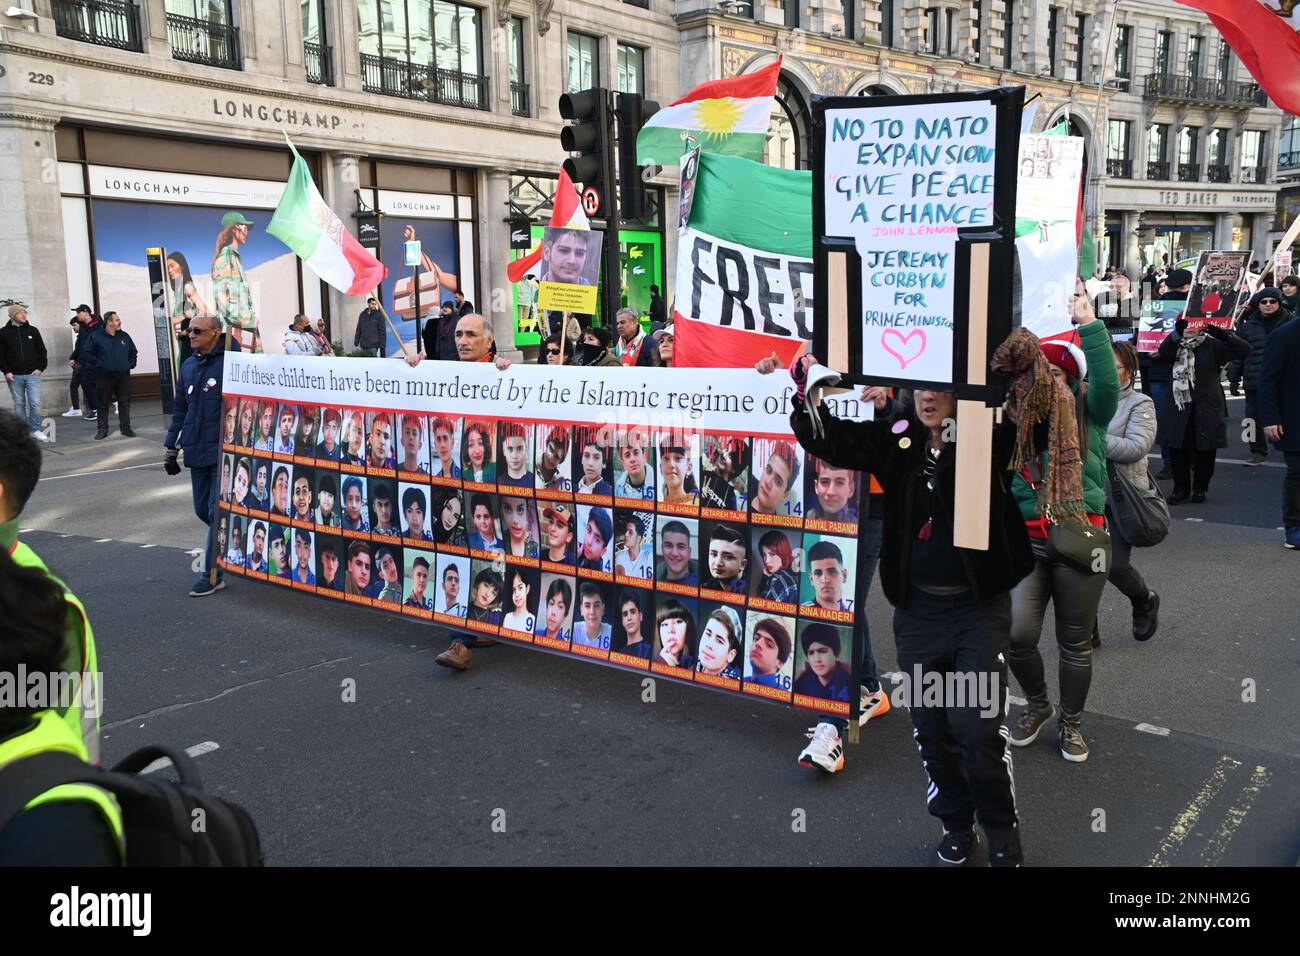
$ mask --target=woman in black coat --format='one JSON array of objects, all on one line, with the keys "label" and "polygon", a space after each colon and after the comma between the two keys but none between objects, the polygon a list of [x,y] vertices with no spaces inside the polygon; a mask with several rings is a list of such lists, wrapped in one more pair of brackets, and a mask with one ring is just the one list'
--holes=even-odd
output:
[{"label": "woman in black coat", "polygon": [[1187,321],[1180,319],[1156,352],[1156,360],[1173,364],[1173,385],[1157,409],[1159,442],[1172,451],[1174,490],[1167,502],[1172,505],[1190,501],[1197,503],[1204,502],[1215,464],[1216,450],[1227,447],[1227,407],[1220,381],[1222,369],[1232,359],[1244,359],[1251,351],[1250,344],[1233,332],[1210,325],[1190,336],[1186,333]]}]

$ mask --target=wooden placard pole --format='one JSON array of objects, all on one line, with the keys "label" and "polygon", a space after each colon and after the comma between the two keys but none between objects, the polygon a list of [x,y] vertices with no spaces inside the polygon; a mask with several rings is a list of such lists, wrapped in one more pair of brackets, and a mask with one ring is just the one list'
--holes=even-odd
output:
[{"label": "wooden placard pole", "polygon": [[[989,505],[991,488],[993,410],[982,401],[959,400],[957,414],[956,498],[954,512],[954,545],[975,550],[988,550],[990,523]],[[971,246],[969,281],[967,384],[981,386],[987,384],[988,306],[990,248],[988,244],[976,243]]]},{"label": "wooden placard pole", "polygon": [[846,370],[850,368],[848,325],[849,320],[847,267],[848,257],[844,252],[831,251],[827,253],[827,278],[828,354],[823,358],[828,368]]}]

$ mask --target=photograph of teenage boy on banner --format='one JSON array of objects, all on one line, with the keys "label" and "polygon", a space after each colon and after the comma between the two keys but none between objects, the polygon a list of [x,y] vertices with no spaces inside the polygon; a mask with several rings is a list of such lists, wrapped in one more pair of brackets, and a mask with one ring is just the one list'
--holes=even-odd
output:
[{"label": "photograph of teenage boy on banner", "polygon": [[437,557],[437,578],[439,591],[435,598],[434,605],[434,612],[461,619],[466,617],[468,606],[465,597],[468,591],[470,579],[470,558],[439,553]]},{"label": "photograph of teenage boy on banner", "polygon": [[317,474],[316,494],[313,515],[314,522],[321,527],[332,528],[341,528],[341,513],[338,489],[338,478],[337,473],[320,469]]},{"label": "photograph of teenage boy on banner", "polygon": [[856,581],[857,540],[851,538],[804,534],[804,573],[800,593],[800,605],[814,617],[818,611],[852,615]]},{"label": "photograph of teenage boy on banner", "polygon": [[573,487],[571,479],[572,465],[569,456],[571,444],[569,427],[564,426],[536,425],[535,487],[539,491],[571,492]]},{"label": "photograph of teenage boy on banner", "polygon": [[252,477],[252,485],[249,490],[244,504],[250,510],[264,513],[269,511],[271,506],[271,463],[269,459],[261,458],[253,458],[250,462]]},{"label": "photograph of teenage boy on banner", "polygon": [[551,573],[543,573],[540,582],[540,592],[545,602],[539,612],[539,618],[534,634],[538,638],[549,642],[558,642],[568,646],[571,634],[574,606],[574,578]]},{"label": "photograph of teenage boy on banner", "polygon": [[312,485],[315,477],[313,469],[307,466],[295,465],[292,479],[290,505],[290,518],[294,520],[309,522],[313,521],[313,502]]},{"label": "photograph of teenage boy on banner", "polygon": [[289,574],[289,562],[288,558],[290,529],[287,525],[272,523],[270,530],[268,544],[268,574],[273,577],[280,577],[287,578]]},{"label": "photograph of teenage boy on banner", "polygon": [[324,408],[322,412],[321,419],[320,440],[315,450],[316,459],[338,463],[342,459],[343,451],[341,444],[342,417],[339,410],[335,408]]},{"label": "photograph of teenage boy on banner", "polygon": [[343,498],[343,506],[340,526],[345,531],[370,532],[369,508],[367,503],[365,479],[355,475],[348,475],[343,478],[341,486]]},{"label": "photograph of teenage boy on banner", "polygon": [[741,655],[744,639],[740,612],[727,605],[707,602],[701,602],[700,612],[703,623],[699,634],[696,662],[697,672],[708,677],[739,681],[741,673]]},{"label": "photograph of teenage boy on banner", "polygon": [[710,591],[739,595],[745,594],[748,582],[749,553],[747,527],[739,523],[715,521],[702,521],[701,526],[701,562],[704,575],[701,580],[702,593]]},{"label": "photograph of teenage boy on banner", "polygon": [[224,396],[223,401],[223,416],[222,439],[223,446],[234,446],[237,442],[238,414],[239,404],[238,399],[233,396]]},{"label": "photograph of teenage boy on banner", "polygon": [[273,452],[274,448],[278,403],[272,400],[262,400],[257,404],[256,417],[256,426],[252,446],[255,451]]},{"label": "photograph of teenage boy on banner", "polygon": [[806,517],[809,521],[815,520],[841,523],[857,526],[859,502],[857,473],[851,469],[836,468],[812,456],[807,456],[805,471],[805,501],[808,505]]},{"label": "photograph of teenage boy on banner", "polygon": [[795,443],[780,439],[760,439],[754,439],[753,464],[753,475],[751,479],[751,514],[803,517],[801,473],[802,452]]},{"label": "photograph of teenage boy on banner", "polygon": [[793,618],[770,615],[751,610],[748,614],[744,676],[745,681],[768,687],[789,691],[792,687],[794,662],[792,651],[796,624]]},{"label": "photograph of teenage boy on banner", "polygon": [[437,556],[432,552],[408,547],[405,551],[405,585],[403,595],[403,606],[425,611],[433,611],[434,607],[433,599],[430,593],[431,586],[430,582],[431,572]]},{"label": "photograph of teenage boy on banner", "polygon": [[659,520],[657,531],[657,545],[654,578],[659,583],[674,583],[694,588],[700,584],[699,563],[696,558],[695,544],[698,537],[698,520],[687,518],[666,517]]},{"label": "photograph of teenage boy on banner", "polygon": [[292,530],[293,552],[293,558],[289,574],[293,582],[314,587],[317,579],[314,569],[314,550],[313,533],[302,528],[296,528]]},{"label": "photograph of teenage boy on banner", "polygon": [[503,631],[512,631],[522,635],[532,636],[537,626],[537,605],[539,597],[540,572],[516,565],[511,565],[506,569],[505,582],[505,613],[501,624]]},{"label": "photograph of teenage boy on banner", "polygon": [[373,534],[389,537],[400,537],[402,532],[397,520],[393,482],[387,479],[369,478],[370,529]]},{"label": "photograph of teenage boy on banner", "polygon": [[504,545],[496,519],[496,505],[495,496],[482,492],[472,492],[465,495],[468,505],[467,536],[469,549],[478,552],[504,552]]},{"label": "photograph of teenage boy on banner", "polygon": [[853,684],[852,677],[847,661],[851,660],[851,629],[813,621],[801,621],[799,625],[795,664],[796,677],[793,686],[794,694],[847,704]]},{"label": "photograph of teenage boy on banner", "polygon": [[453,488],[434,486],[432,490],[432,531],[433,539],[437,544],[467,547],[467,542],[463,512],[463,505],[460,491]]},{"label": "photograph of teenage boy on banner", "polygon": [[499,427],[500,454],[498,458],[500,469],[497,480],[500,486],[508,486],[532,488],[534,484],[533,473],[528,470],[530,459],[530,440],[533,430],[532,426],[516,422],[502,422]]},{"label": "photograph of teenage boy on banner", "polygon": [[747,439],[737,436],[705,435],[702,444],[702,476],[700,496],[701,507],[743,513],[747,507],[749,476],[749,447]]},{"label": "photograph of teenage boy on banner", "polygon": [[252,450],[256,439],[256,424],[258,404],[257,399],[245,398],[239,402],[239,413],[235,444],[239,447]]},{"label": "photograph of teenage boy on banner", "polygon": [[522,497],[503,493],[499,498],[499,511],[501,535],[504,542],[504,549],[507,557],[536,559],[540,557],[540,534],[536,506],[532,498]]},{"label": "photograph of teenage boy on banner", "polygon": [[751,531],[753,546],[752,552],[758,565],[752,575],[751,596],[760,600],[775,602],[793,607],[799,603],[800,581],[799,569],[802,561],[800,532],[774,528],[754,527]]},{"label": "photograph of teenage boy on banner", "polygon": [[289,501],[292,479],[293,465],[281,463],[273,463],[272,470],[271,497],[271,516],[288,518],[290,506]]},{"label": "photograph of teenage boy on banner", "polygon": [[388,544],[380,544],[374,548],[375,570],[379,580],[380,589],[376,597],[377,601],[396,606],[400,605],[402,601],[402,548]]},{"label": "photograph of teenage boy on banner", "polygon": [[428,506],[428,488],[423,485],[405,482],[401,482],[398,487],[401,502],[402,520],[402,538],[413,541],[433,541],[429,525],[430,514]]},{"label": "photograph of teenage boy on banner", "polygon": [[344,591],[346,595],[373,598],[377,597],[382,586],[375,572],[371,547],[367,542],[352,540],[347,543],[346,551]]},{"label": "photograph of teenage boy on banner", "polygon": [[343,540],[333,535],[318,534],[316,539],[317,581],[317,588],[325,588],[338,592],[343,590],[342,558],[343,550]]},{"label": "photograph of teenage boy on banner", "polygon": [[219,494],[219,502],[230,503],[232,498],[234,455],[228,453],[222,455],[221,482]]},{"label": "photograph of teenage boy on banner", "polygon": [[495,444],[496,422],[466,421],[464,425],[464,433],[461,460],[462,477],[464,481],[478,483],[495,483],[497,479],[495,455]]},{"label": "photograph of teenage boy on banner", "polygon": [[266,522],[262,520],[250,521],[247,540],[244,566],[248,571],[265,573],[267,569],[267,547],[268,535]]},{"label": "photograph of teenage boy on banner", "polygon": [[648,428],[639,426],[618,429],[616,436],[616,449],[614,493],[616,499],[634,499],[653,502],[656,496],[654,464],[652,460],[651,436]]},{"label": "photograph of teenage boy on banner", "polygon": [[613,497],[612,455],[607,435],[613,434],[598,426],[581,426],[575,429],[573,486],[576,494],[598,496],[604,498]]},{"label": "photograph of teenage boy on banner", "polygon": [[578,527],[581,531],[581,542],[578,552],[577,566],[581,569],[585,569],[613,575],[614,532],[613,519],[609,509],[600,505],[578,505],[577,510]]},{"label": "photograph of teenage boy on banner", "polygon": [[616,572],[619,577],[651,580],[654,573],[654,512],[625,509],[617,509],[615,513],[615,531],[618,543],[614,558]]},{"label": "photograph of teenage boy on banner", "polygon": [[400,456],[397,465],[398,471],[410,474],[428,474],[430,470],[429,461],[429,449],[426,432],[426,423],[423,415],[409,413],[400,415],[400,439],[401,443]]},{"label": "photograph of teenage boy on banner", "polygon": [[295,450],[295,437],[298,415],[298,406],[288,403],[280,403],[277,416],[277,425],[270,449],[274,454],[285,455],[293,455]]},{"label": "photograph of teenage boy on banner", "polygon": [[430,464],[430,474],[435,477],[457,479],[461,477],[461,467],[456,457],[461,440],[460,432],[461,420],[442,417],[433,417],[430,424],[433,446],[433,454]]},{"label": "photograph of teenage boy on banner", "polygon": [[585,579],[578,582],[577,609],[573,627],[572,644],[609,651],[612,637],[612,626],[607,616],[612,603],[613,587],[608,583]]},{"label": "photograph of teenage boy on banner", "polygon": [[387,471],[396,469],[396,459],[393,449],[393,415],[385,411],[367,413],[366,419],[368,464],[369,468]]},{"label": "photograph of teenage boy on banner", "polygon": [[623,587],[618,589],[617,608],[611,644],[612,651],[648,661],[653,649],[653,639],[647,625],[653,622],[653,593],[634,587]]},{"label": "photograph of teenage boy on banner", "polygon": [[558,564],[574,564],[576,560],[576,550],[575,543],[577,535],[576,523],[577,519],[574,504],[557,502],[543,506],[539,515],[542,540],[542,560]]},{"label": "photograph of teenage boy on banner", "polygon": [[700,437],[698,433],[687,434],[679,431],[664,431],[657,434],[656,444],[660,482],[659,493],[659,502],[664,505],[675,506],[698,506],[700,499],[698,483]]},{"label": "photograph of teenage boy on banner", "polygon": [[245,554],[244,550],[245,532],[248,519],[242,516],[232,515],[230,524],[228,545],[224,557],[227,565],[243,569],[245,565]]},{"label": "photograph of teenage boy on banner", "polygon": [[295,455],[309,457],[315,457],[320,415],[320,407],[316,405],[304,404],[298,406],[298,423],[294,438]]},{"label": "photograph of teenage boy on banner", "polygon": [[347,408],[343,410],[341,433],[341,442],[342,452],[339,460],[341,464],[349,465],[364,466],[366,462],[365,425],[365,412],[360,409]]}]

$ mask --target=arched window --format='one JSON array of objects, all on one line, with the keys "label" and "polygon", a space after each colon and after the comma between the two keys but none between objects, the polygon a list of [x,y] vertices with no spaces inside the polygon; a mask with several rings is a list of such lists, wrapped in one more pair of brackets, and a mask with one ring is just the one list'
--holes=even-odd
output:
[{"label": "arched window", "polygon": [[809,110],[804,97],[786,77],[782,76],[779,81],[774,101],[764,159],[765,164],[788,169],[810,169],[811,156],[809,145]]}]

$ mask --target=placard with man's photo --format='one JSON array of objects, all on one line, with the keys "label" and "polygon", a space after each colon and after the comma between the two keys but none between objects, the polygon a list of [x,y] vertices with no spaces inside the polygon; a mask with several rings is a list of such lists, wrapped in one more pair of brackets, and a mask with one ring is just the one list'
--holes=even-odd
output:
[{"label": "placard with man's photo", "polygon": [[417,547],[425,546],[421,542],[433,542],[433,537],[430,525],[430,486],[420,483],[401,481],[398,486],[401,534],[405,542],[412,543]]},{"label": "placard with man's photo", "polygon": [[554,650],[569,650],[575,609],[576,581],[572,576],[543,571],[539,586],[540,602],[534,644]]},{"label": "placard with man's photo", "polygon": [[695,682],[739,693],[745,635],[743,621],[745,610],[724,603],[701,600],[699,614],[699,633],[695,656]]},{"label": "placard with man's photo", "polygon": [[578,579],[571,645],[572,652],[585,656],[602,660],[608,659],[612,640],[612,623],[614,586],[608,582],[586,579]]},{"label": "placard with man's photo", "polygon": [[368,475],[395,478],[397,465],[394,441],[396,430],[394,422],[397,416],[393,413],[385,411],[368,411],[364,420],[366,429],[366,469]]},{"label": "placard with man's photo", "polygon": [[294,403],[280,402],[278,406],[272,438],[268,449],[276,461],[292,461],[295,451],[295,438],[298,421],[298,405]]},{"label": "placard with man's photo", "polygon": [[613,511],[605,506],[580,504],[576,508],[578,537],[577,550],[577,565],[579,577],[610,581],[614,580],[614,557],[616,542]]},{"label": "placard with man's photo", "polygon": [[316,479],[316,473],[314,467],[294,464],[291,477],[289,509],[290,522],[294,527],[310,529],[314,526],[314,486]]}]

